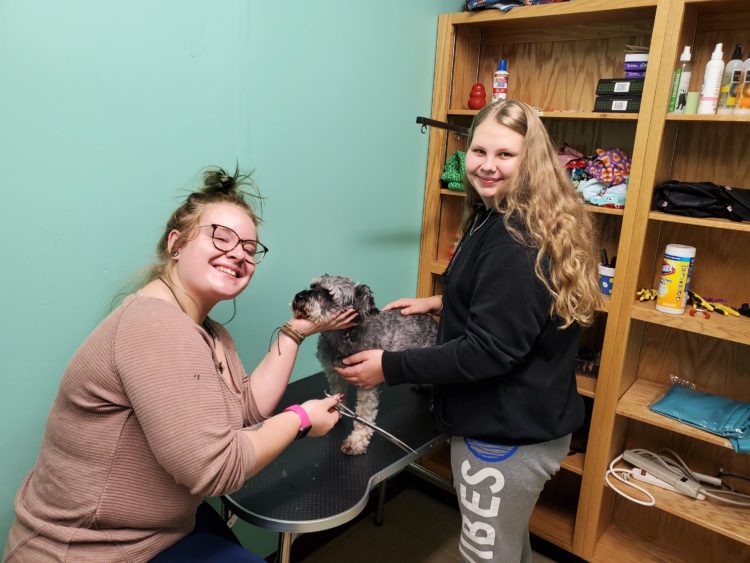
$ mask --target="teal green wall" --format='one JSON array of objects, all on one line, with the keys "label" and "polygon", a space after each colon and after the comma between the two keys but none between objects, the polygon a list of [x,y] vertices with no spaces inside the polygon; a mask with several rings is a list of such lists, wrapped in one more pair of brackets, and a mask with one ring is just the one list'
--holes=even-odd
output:
[{"label": "teal green wall", "polygon": [[[112,297],[138,269],[148,263],[167,216],[207,163],[252,169],[265,197],[263,239],[272,250],[239,300],[237,318],[229,325],[249,371],[265,352],[272,330],[287,318],[290,297],[323,272],[348,275],[371,286],[380,304],[415,291],[427,141],[413,120],[430,112],[437,14],[461,9],[460,0],[382,0],[378,2],[222,0],[103,1],[0,0],[0,182],[2,197],[0,301],[0,540],[3,544],[13,517],[12,498],[36,457],[47,414],[67,359],[107,311]],[[262,555],[274,550],[275,535],[242,527],[243,539]],[[306,343],[293,377],[298,378],[319,371],[312,343]],[[228,318],[232,308],[221,307],[214,315],[219,321]]]}]

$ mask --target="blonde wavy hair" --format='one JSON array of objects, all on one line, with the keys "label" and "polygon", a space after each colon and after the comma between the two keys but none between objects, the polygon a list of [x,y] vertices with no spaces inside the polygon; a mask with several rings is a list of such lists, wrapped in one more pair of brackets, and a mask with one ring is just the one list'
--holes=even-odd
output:
[{"label": "blonde wavy hair", "polygon": [[[495,198],[494,207],[503,217],[507,230],[519,242],[537,249],[535,273],[552,295],[550,314],[562,320],[564,329],[574,323],[586,326],[593,322],[595,310],[601,299],[598,284],[596,232],[590,215],[559,162],[556,151],[541,120],[527,104],[513,100],[506,100],[485,107],[474,117],[469,136],[470,145],[476,127],[484,121],[491,118],[523,136],[524,140],[507,193],[502,199]],[[464,174],[465,204],[461,232],[465,235],[477,206],[483,202]],[[546,257],[549,261],[549,276],[545,275],[543,265]]]}]

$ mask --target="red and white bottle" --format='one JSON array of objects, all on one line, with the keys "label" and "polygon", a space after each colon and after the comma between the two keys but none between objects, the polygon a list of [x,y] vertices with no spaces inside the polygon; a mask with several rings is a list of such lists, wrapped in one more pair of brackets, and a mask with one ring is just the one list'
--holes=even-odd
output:
[{"label": "red and white bottle", "polygon": [[497,69],[493,76],[492,95],[492,104],[500,100],[504,100],[507,98],[509,75],[507,68],[507,63],[504,59],[500,59]]}]

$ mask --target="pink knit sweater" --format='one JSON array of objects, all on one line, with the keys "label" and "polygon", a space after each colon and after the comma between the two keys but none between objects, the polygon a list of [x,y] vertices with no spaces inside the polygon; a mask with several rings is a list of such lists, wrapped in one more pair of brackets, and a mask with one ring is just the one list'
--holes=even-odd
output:
[{"label": "pink knit sweater", "polygon": [[16,519],[10,530],[4,560],[10,562],[59,560],[80,562],[146,561],[193,530],[195,509],[203,498],[239,490],[255,464],[255,452],[240,435],[241,430],[262,420],[233,341],[224,329],[214,322],[239,394],[228,387],[216,369],[212,338],[177,307],[160,299],[133,295],[101,322],[74,355],[64,374],[48,420],[38,460],[23,483],[15,501]]}]

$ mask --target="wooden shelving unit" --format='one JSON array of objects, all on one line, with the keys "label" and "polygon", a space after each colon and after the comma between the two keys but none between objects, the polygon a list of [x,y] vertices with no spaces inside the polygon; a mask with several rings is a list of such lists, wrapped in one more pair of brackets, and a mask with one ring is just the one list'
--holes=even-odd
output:
[{"label": "wooden shelving unit", "polygon": [[674,376],[690,381],[700,390],[744,401],[750,401],[750,319],[742,317],[665,314],[656,310],[653,303],[634,300],[636,290],[643,287],[657,287],[665,246],[672,243],[692,245],[697,251],[690,288],[705,296],[721,297],[736,306],[750,297],[750,224],[718,219],[699,219],[666,214],[652,209],[653,187],[670,179],[706,181],[750,189],[750,120],[747,116],[675,115],[667,114],[671,73],[684,45],[692,45],[694,70],[689,90],[700,90],[703,70],[716,43],[721,42],[729,48],[750,38],[750,2],[734,0],[670,0],[659,4],[668,7],[668,30],[659,54],[662,71],[656,81],[642,177],[635,206],[629,198],[623,221],[623,235],[629,239],[629,248],[621,247],[617,265],[626,264],[625,274],[616,277],[623,293],[615,330],[617,338],[608,366],[604,394],[596,400],[591,429],[597,433],[599,445],[594,456],[588,454],[586,462],[594,476],[587,501],[589,517],[582,552],[595,561],[628,560],[659,560],[696,562],[750,561],[750,517],[747,510],[709,501],[699,501],[658,488],[647,487],[657,499],[655,508],[640,507],[615,495],[600,479],[610,462],[625,449],[637,447],[657,452],[664,447],[674,450],[695,470],[714,475],[719,469],[745,475],[750,471],[750,456],[735,453],[728,440],[652,412],[648,407],[668,390]]},{"label": "wooden shelving unit", "polygon": [[[530,523],[531,532],[589,561],[750,561],[750,521],[748,511],[690,499],[656,489],[657,507],[644,508],[618,497],[605,485],[604,474],[610,462],[626,448],[675,449],[698,471],[711,472],[719,468],[750,475],[750,456],[735,454],[728,441],[651,412],[647,406],[668,389],[671,374],[688,379],[702,389],[748,402],[750,395],[750,319],[713,315],[709,318],[659,313],[652,303],[635,301],[637,288],[657,287],[664,247],[669,243],[689,244],[698,248],[691,286],[704,296],[725,297],[732,305],[750,300],[750,224],[714,219],[698,219],[669,215],[651,209],[654,186],[669,179],[696,180],[750,189],[750,116],[667,115],[673,68],[684,45],[692,45],[694,70],[690,90],[700,90],[703,69],[716,42],[724,42],[725,52],[736,43],[750,44],[750,4],[745,0],[576,0],[566,3],[516,8],[505,14],[492,10],[440,16],[431,118],[468,128],[476,112],[465,105],[472,84],[481,80],[489,93],[497,59],[506,58],[511,72],[509,95],[536,108],[555,143],[566,142],[587,153],[617,145],[631,155],[633,161],[625,209],[586,207],[594,214],[602,247],[617,258],[614,292],[600,310],[596,324],[583,336],[581,345],[595,343],[602,351],[597,377],[576,374],[578,390],[594,406],[586,452],[569,456],[542,495]],[[463,193],[445,189],[439,178],[448,155],[466,148],[464,137],[434,127],[430,133],[418,285],[419,296],[439,294],[462,211]],[[640,113],[591,113],[597,79],[621,76],[624,48],[627,43],[651,47]]]}]

